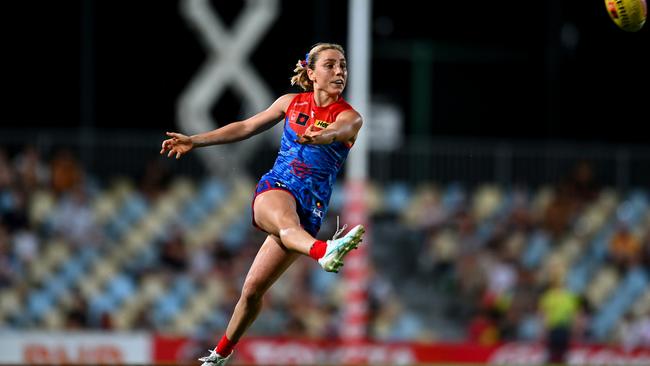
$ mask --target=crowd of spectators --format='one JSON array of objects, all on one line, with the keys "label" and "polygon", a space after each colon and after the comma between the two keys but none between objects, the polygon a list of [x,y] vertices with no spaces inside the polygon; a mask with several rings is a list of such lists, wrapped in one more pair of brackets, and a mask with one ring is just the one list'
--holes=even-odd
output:
[{"label": "crowd of spectators", "polygon": [[[587,212],[608,189],[597,184],[589,163],[582,162],[563,180],[535,190],[525,186],[513,187],[509,190],[488,186],[471,196],[461,192],[451,201],[450,187],[426,186],[402,221],[424,236],[419,258],[420,272],[443,290],[436,293],[451,296],[452,302],[442,312],[466,324],[466,340],[485,345],[493,345],[506,341],[533,341],[549,344],[551,361],[561,362],[569,343],[610,342],[631,348],[648,346],[648,313],[633,313],[630,308],[617,328],[604,339],[593,334],[593,318],[599,309],[583,291],[577,291],[568,286],[567,279],[574,264],[580,261],[582,255],[594,250],[590,246],[600,232],[606,232],[609,222],[613,230],[606,238],[605,254],[599,268],[611,269],[614,278],[622,279],[631,271],[640,270],[647,278],[649,268],[650,232],[647,228],[648,212],[643,212],[642,224],[635,225],[626,218],[626,192],[615,192],[619,202],[596,232],[583,237],[571,234],[579,231]],[[578,238],[580,243],[576,258],[557,255],[566,239]],[[545,243],[543,255],[532,261],[533,246],[541,242]]]},{"label": "crowd of spectators", "polygon": [[[30,292],[41,289],[43,283],[33,283],[29,275],[30,266],[38,266],[39,255],[54,238],[66,244],[71,254],[92,246],[101,251],[116,244],[107,239],[107,229],[99,222],[94,201],[110,182],[97,182],[71,150],[58,150],[48,160],[33,147],[29,146],[12,155],[0,149],[0,270],[0,297],[3,290],[18,289],[23,307],[28,302]],[[247,227],[239,240],[225,238],[202,244],[190,251],[186,246],[187,228],[171,223],[172,228],[165,237],[156,239],[156,258],[137,268],[122,269],[140,286],[151,278],[162,278],[165,284],[173,283],[174,279],[187,277],[201,286],[207,281],[216,281],[224,288],[223,297],[207,323],[212,329],[201,329],[197,331],[220,331],[227,321],[226,317],[235,303],[245,274],[263,238],[260,232]],[[343,300],[339,277],[324,273],[311,261],[306,259],[297,262],[267,296],[265,309],[252,332],[260,334],[281,334],[308,337],[334,337],[338,335]],[[416,338],[418,326],[414,317],[408,315],[389,282],[371,268],[369,293],[371,321],[369,330],[376,339]],[[58,306],[64,314],[63,329],[115,329],[115,320],[110,312],[95,313],[92,298],[85,297],[79,282]],[[151,206],[166,193],[172,178],[158,161],[153,160],[143,171],[142,176],[132,178],[138,196]],[[158,331],[168,329],[154,318],[153,312],[142,309],[130,325],[132,329]],[[47,327],[40,319],[5,319],[5,326],[18,329],[37,329]],[[323,228],[324,232],[334,232],[335,212],[331,212],[328,226]],[[248,222],[247,216],[237,222]],[[45,218],[44,210],[51,213]]]},{"label": "crowd of spectators", "polygon": [[[552,252],[575,226],[588,207],[596,202],[603,191],[595,180],[589,164],[581,162],[565,180],[543,187],[500,187],[492,185],[466,187],[456,184],[441,186],[433,183],[411,186],[393,211],[380,201],[390,199],[385,191],[373,189],[370,196],[371,219],[382,217],[375,225],[390,225],[422,237],[418,253],[400,253],[416,257],[417,271],[387,275],[381,269],[384,263],[371,261],[369,289],[369,337],[379,340],[435,340],[439,332],[429,328],[424,320],[430,315],[410,306],[410,299],[401,297],[400,285],[417,276],[426,278],[437,290],[430,295],[449,297],[448,309],[429,309],[455,320],[464,333],[462,340],[487,345],[513,340],[563,342],[569,341],[593,341],[589,325],[595,310],[583,293],[574,293],[565,283],[571,263],[546,256],[532,264],[526,254],[534,241],[548,243],[547,254]],[[5,289],[16,289],[24,302],[34,285],[26,275],[52,238],[61,239],[72,253],[90,245],[100,249],[115,244],[106,238],[106,229],[99,221],[93,202],[108,182],[97,182],[70,150],[60,150],[45,158],[35,147],[28,146],[13,154],[0,150],[0,296]],[[187,277],[201,289],[209,281],[217,281],[223,289],[223,298],[205,323],[204,331],[221,331],[236,300],[245,274],[262,240],[262,234],[249,226],[249,212],[245,210],[234,224],[244,227],[236,239],[225,237],[187,249],[187,227],[170,223],[172,228],[165,237],[157,239],[155,257],[141,267],[122,269],[139,288],[151,277],[163,278],[165,284],[173,283],[174,279]],[[310,260],[296,262],[267,295],[265,308],[251,332],[311,338],[338,337],[344,300],[340,278],[323,272]],[[622,275],[634,268],[647,268],[650,261],[650,231],[631,227],[614,212],[615,230],[609,241],[605,263]],[[57,306],[65,313],[63,327],[69,329],[116,328],[112,313],[93,314],[92,301],[76,286],[65,301]],[[163,196],[174,178],[154,159],[143,171],[142,176],[132,178],[138,196],[151,207]],[[650,344],[650,315],[636,316],[627,313],[610,339],[631,347]],[[132,329],[159,330],[169,329],[144,308],[130,325]],[[322,232],[332,233],[341,205],[334,204]],[[13,322],[5,320],[5,326],[29,329],[43,327],[41,321]],[[370,248],[400,245],[375,235]],[[48,206],[54,214],[45,217]],[[424,298],[431,287],[423,287]]]}]

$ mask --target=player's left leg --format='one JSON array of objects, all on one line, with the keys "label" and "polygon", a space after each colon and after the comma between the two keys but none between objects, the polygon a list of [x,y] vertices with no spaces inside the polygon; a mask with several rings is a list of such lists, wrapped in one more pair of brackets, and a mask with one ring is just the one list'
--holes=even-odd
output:
[{"label": "player's left leg", "polygon": [[231,340],[239,340],[246,330],[257,316],[261,308],[263,295],[288,267],[299,257],[299,253],[294,252],[287,249],[280,244],[279,238],[269,235],[258,252],[247,274],[242,290],[241,295],[228,326],[226,334]]},{"label": "player's left leg", "polygon": [[280,244],[280,240],[275,236],[269,235],[259,250],[248,272],[238,301],[236,305],[225,334],[218,346],[210,355],[202,358],[203,366],[216,366],[225,364],[234,346],[257,317],[261,309],[263,295],[279,277],[295,260],[300,254],[289,250]]}]

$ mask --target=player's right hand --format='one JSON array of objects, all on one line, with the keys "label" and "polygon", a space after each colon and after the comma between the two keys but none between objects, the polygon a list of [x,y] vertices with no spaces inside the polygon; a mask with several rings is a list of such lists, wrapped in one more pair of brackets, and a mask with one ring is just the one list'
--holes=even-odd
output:
[{"label": "player's right hand", "polygon": [[177,160],[183,155],[192,149],[194,145],[190,137],[179,133],[171,132],[166,132],[166,135],[172,138],[167,139],[162,142],[162,148],[160,152],[161,155],[168,151],[167,156],[171,158],[174,154]]}]

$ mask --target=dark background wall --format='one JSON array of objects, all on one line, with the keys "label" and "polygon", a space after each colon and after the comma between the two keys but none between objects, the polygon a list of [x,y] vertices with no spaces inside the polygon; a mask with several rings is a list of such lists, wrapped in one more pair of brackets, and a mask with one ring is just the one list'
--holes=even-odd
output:
[{"label": "dark background wall", "polygon": [[[373,37],[372,90],[374,99],[397,104],[405,115],[405,134],[440,136],[483,136],[514,139],[595,141],[602,143],[646,143],[648,139],[641,129],[647,121],[648,75],[650,36],[648,26],[637,33],[622,32],[608,18],[603,1],[522,1],[501,3],[474,1],[458,2],[434,1],[425,7],[420,1],[375,1],[373,11]],[[37,127],[175,129],[176,99],[206,57],[196,36],[179,14],[179,1],[76,1],[13,1],[0,4],[0,27],[3,61],[0,69],[3,106],[0,120],[3,128]],[[254,66],[276,95],[291,91],[288,81],[295,62],[317,41],[347,42],[347,1],[305,1],[283,0],[280,16],[251,57]],[[243,104],[237,95],[229,91],[213,109],[214,118],[222,122],[240,118]],[[212,1],[213,6],[229,24],[236,18],[244,1]]]}]

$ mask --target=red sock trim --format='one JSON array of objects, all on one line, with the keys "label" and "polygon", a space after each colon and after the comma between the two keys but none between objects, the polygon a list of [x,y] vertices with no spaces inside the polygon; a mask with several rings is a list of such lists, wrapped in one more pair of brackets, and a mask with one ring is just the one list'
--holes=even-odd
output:
[{"label": "red sock trim", "polygon": [[225,357],[229,356],[232,352],[237,342],[234,342],[228,339],[226,335],[224,334],[220,341],[215,349],[215,352],[219,354],[220,356]]},{"label": "red sock trim", "polygon": [[327,246],[326,242],[320,240],[316,240],[310,249],[309,255],[316,260],[317,260],[323,257],[326,251]]}]

